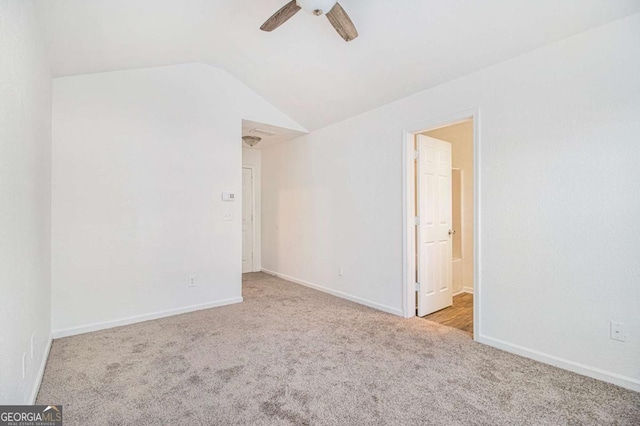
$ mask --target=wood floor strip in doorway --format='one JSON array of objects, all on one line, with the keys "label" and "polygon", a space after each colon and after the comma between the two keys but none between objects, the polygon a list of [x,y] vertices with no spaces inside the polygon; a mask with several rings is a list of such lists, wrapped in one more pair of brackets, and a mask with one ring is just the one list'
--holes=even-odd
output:
[{"label": "wood floor strip in doorway", "polygon": [[471,335],[473,335],[473,295],[468,293],[463,293],[453,297],[453,305],[449,307],[423,317],[425,319],[465,331]]}]

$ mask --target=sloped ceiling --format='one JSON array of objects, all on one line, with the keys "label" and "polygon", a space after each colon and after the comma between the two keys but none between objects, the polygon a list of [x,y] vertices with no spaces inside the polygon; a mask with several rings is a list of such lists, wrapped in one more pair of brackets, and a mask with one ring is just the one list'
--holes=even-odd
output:
[{"label": "sloped ceiling", "polygon": [[342,41],[324,17],[317,17],[301,12],[271,34],[260,31],[259,26],[288,0],[36,0],[54,76],[60,76],[191,62],[207,63],[228,71],[306,128],[313,130],[516,56],[588,29],[640,11],[640,0],[340,0],[358,28],[360,37],[349,43]]}]

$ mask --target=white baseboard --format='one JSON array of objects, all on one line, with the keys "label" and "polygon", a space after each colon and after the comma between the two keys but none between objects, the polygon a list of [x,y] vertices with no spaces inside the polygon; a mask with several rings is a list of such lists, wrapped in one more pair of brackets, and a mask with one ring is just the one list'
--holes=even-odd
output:
[{"label": "white baseboard", "polygon": [[42,382],[46,365],[50,351],[52,343],[53,337],[50,335],[43,355],[39,369],[36,375],[34,384],[33,384],[28,404],[34,405]]},{"label": "white baseboard", "polygon": [[463,287],[461,292],[466,293],[473,294],[474,292],[472,287],[465,287],[467,286]]},{"label": "white baseboard", "polygon": [[402,310],[391,307],[374,302],[355,296],[315,284],[293,277],[273,271],[268,270],[263,268],[262,271],[268,274],[276,276],[285,280],[311,288],[341,298],[363,305],[398,316],[403,316]]},{"label": "white baseboard", "polygon": [[59,330],[54,330],[52,334],[54,339],[91,332],[130,324],[181,314],[199,310],[239,303],[243,301],[243,297],[236,297],[197,305],[193,305],[179,308],[152,313],[128,317],[121,319],[91,324]]},{"label": "white baseboard", "polygon": [[477,340],[478,342],[515,354],[579,374],[614,384],[618,386],[638,392],[640,392],[640,380],[596,368],[579,363],[513,344],[497,339],[481,335]]}]

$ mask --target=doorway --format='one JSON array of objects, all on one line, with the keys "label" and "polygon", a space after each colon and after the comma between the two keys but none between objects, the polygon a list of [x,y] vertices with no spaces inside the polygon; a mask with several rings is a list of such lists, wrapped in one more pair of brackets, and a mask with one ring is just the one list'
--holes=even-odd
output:
[{"label": "doorway", "polygon": [[452,150],[450,142],[432,137],[424,133],[415,135],[415,188],[416,268],[417,315],[421,317],[449,307],[453,304],[452,261],[453,234],[457,231],[452,228]]},{"label": "doorway", "polygon": [[479,203],[478,184],[478,113],[473,111],[443,120],[433,121],[405,132],[406,156],[405,174],[406,182],[405,213],[406,233],[405,274],[406,303],[405,317],[418,316],[468,332],[477,338],[479,333],[479,250],[478,232],[479,218],[476,207]]},{"label": "doorway", "polygon": [[254,220],[255,214],[255,198],[254,175],[254,168],[243,165],[242,172],[242,273],[254,272],[255,232]]}]

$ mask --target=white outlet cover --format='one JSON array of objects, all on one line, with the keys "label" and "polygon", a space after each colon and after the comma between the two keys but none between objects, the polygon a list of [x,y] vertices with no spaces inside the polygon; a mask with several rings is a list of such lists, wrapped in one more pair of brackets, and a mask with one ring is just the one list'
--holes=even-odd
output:
[{"label": "white outlet cover", "polygon": [[625,342],[627,338],[625,331],[625,324],[614,321],[611,321],[610,326],[610,338],[613,340],[622,341],[620,342]]},{"label": "white outlet cover", "polygon": [[223,221],[232,221],[232,219],[233,217],[231,212],[225,212],[223,215]]}]

